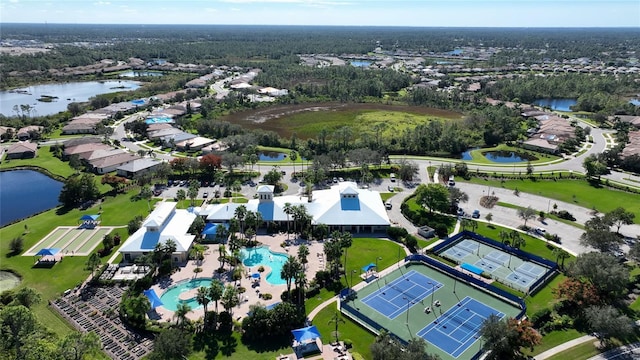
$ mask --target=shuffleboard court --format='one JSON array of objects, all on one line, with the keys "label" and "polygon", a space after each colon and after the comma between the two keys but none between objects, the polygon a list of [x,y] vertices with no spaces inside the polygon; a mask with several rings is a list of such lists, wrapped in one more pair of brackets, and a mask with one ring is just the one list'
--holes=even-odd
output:
[{"label": "shuffleboard court", "polygon": [[465,297],[461,302],[448,309],[447,311],[418,332],[417,336],[421,337],[438,347],[452,357],[457,358],[467,350],[480,337],[479,332],[484,321],[492,315],[497,315],[501,320],[505,314],[481,302],[470,297]]},{"label": "shuffleboard court", "polygon": [[404,275],[384,285],[384,286],[362,299],[363,303],[390,319],[394,319],[414,305],[418,303],[423,303],[423,299],[427,297],[442,287],[441,283],[415,271],[410,271]]},{"label": "shuffleboard court", "polygon": [[46,236],[23,254],[23,256],[35,256],[41,249],[48,248],[55,248],[60,249],[60,255],[67,256],[87,256],[100,244],[104,236],[112,231],[116,227],[104,226],[100,226],[93,229],[89,229],[75,226],[60,226],[53,230]]}]

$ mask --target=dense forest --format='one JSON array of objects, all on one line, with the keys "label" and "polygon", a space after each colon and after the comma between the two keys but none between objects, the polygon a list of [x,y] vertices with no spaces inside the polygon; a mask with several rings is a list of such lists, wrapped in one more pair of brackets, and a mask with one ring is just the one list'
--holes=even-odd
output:
[{"label": "dense forest", "polygon": [[33,55],[14,57],[0,56],[0,63],[4,64],[2,71],[25,71],[67,66],[87,65],[99,59],[125,60],[131,56],[144,59],[163,58],[171,62],[194,63],[219,65],[244,59],[264,61],[278,60],[294,54],[366,54],[378,48],[391,53],[399,51],[414,53],[443,53],[462,47],[503,48],[491,58],[491,64],[527,63],[585,57],[590,59],[614,62],[640,50],[640,29],[527,29],[457,28],[354,27],[282,26],[125,25],[3,24],[2,39],[33,40],[55,44],[58,55]]}]

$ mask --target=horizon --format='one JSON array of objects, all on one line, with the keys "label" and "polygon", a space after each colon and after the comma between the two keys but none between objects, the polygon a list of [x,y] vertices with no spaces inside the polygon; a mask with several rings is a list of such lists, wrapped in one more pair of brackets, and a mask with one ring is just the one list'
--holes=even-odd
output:
[{"label": "horizon", "polygon": [[83,1],[79,0],[41,1],[34,0],[9,0],[0,2],[0,24],[137,25],[225,25],[284,26],[390,27],[442,28],[640,28],[640,0],[563,0],[559,1],[545,0],[485,0],[479,1],[457,0],[401,0],[390,2],[379,0],[189,0],[182,1],[112,0]]}]

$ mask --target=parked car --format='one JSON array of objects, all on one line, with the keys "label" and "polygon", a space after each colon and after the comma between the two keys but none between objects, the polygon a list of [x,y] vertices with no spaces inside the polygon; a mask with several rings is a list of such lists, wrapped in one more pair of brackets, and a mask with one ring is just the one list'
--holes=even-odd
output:
[{"label": "parked car", "polygon": [[392,186],[388,186],[388,191],[390,192],[394,192],[394,187]]},{"label": "parked car", "polygon": [[392,205],[391,203],[387,201],[385,204],[385,208],[388,210],[392,209]]},{"label": "parked car", "polygon": [[472,218],[477,219],[480,217],[480,211],[476,209],[477,210],[474,210],[472,214]]},{"label": "parked car", "polygon": [[209,196],[208,192],[204,192],[203,194],[203,198],[206,198],[204,199],[208,198],[208,194]]},{"label": "parked car", "polygon": [[546,231],[544,228],[539,227],[538,226],[535,230],[536,233],[540,235],[544,235]]}]

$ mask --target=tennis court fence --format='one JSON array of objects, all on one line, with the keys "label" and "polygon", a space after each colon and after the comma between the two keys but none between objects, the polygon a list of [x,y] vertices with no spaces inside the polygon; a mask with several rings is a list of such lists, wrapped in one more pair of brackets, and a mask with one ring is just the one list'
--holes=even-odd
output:
[{"label": "tennis court fence", "polygon": [[447,265],[427,256],[419,254],[414,254],[406,257],[404,261],[410,261],[421,262],[440,271],[474,285],[474,286],[494,295],[501,297],[521,309],[520,313],[515,317],[520,319],[526,312],[526,304],[522,299],[504,290],[498,288],[490,284],[488,284],[469,275],[452,268]]}]

